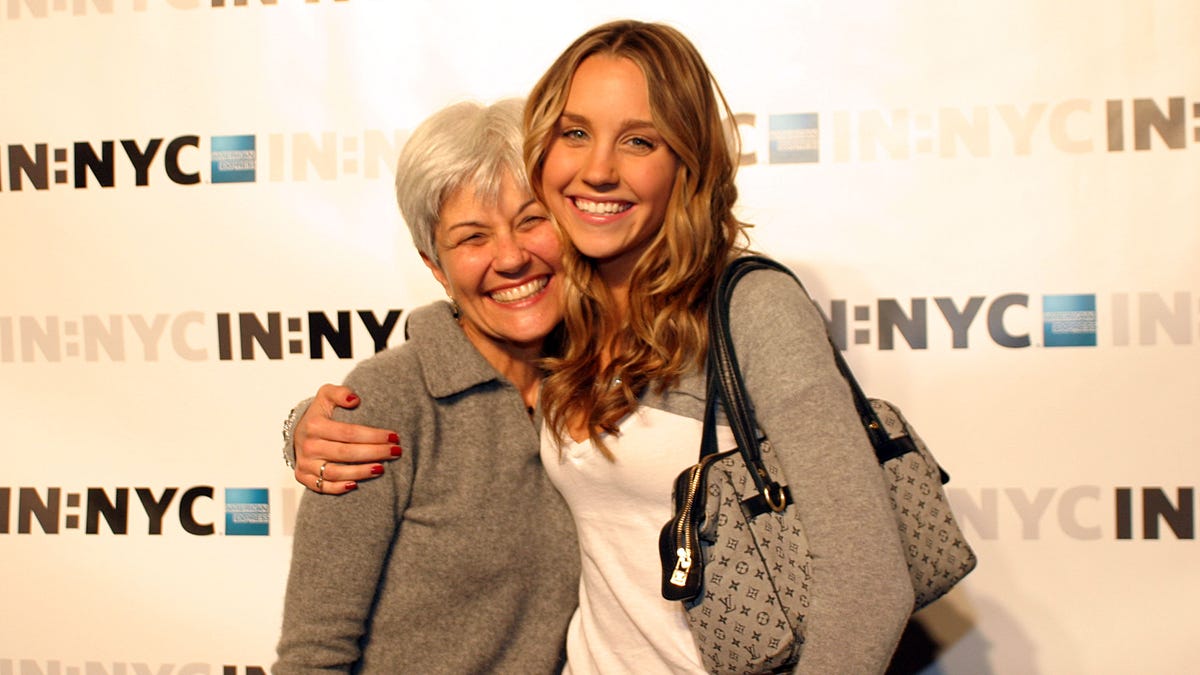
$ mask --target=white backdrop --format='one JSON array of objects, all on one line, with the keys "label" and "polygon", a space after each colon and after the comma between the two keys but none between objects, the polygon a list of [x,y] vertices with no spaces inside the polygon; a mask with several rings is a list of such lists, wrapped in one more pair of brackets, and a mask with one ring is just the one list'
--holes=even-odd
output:
[{"label": "white backdrop", "polygon": [[292,403],[369,355],[389,312],[402,313],[440,294],[409,244],[391,194],[390,167],[409,130],[432,111],[457,100],[523,95],[559,51],[588,26],[620,16],[669,21],[693,38],[717,74],[742,124],[747,156],[739,178],[742,216],[754,222],[757,247],[795,265],[845,337],[848,357],[869,392],[900,404],[953,476],[950,494],[981,563],[960,589],[918,616],[930,643],[914,652],[930,673],[1194,673],[1195,609],[1200,603],[1195,532],[1200,436],[1193,418],[1200,403],[1200,4],[1182,1],[915,3],[644,3],[619,0],[596,7],[541,2],[469,4],[372,0],[0,0],[4,96],[0,141],[0,593],[0,675],[60,673],[239,673],[270,666],[277,637],[297,489],[278,457],[279,422]]}]

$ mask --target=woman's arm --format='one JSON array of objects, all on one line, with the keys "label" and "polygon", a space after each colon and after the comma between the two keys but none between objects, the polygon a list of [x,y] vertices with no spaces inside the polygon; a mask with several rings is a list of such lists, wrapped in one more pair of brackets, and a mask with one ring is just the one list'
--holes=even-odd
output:
[{"label": "woman's arm", "polygon": [[[325,494],[343,494],[356,488],[359,482],[383,475],[383,462],[393,460],[402,454],[395,431],[333,420],[333,411],[338,407],[352,409],[359,405],[360,400],[353,390],[345,386],[326,384],[321,386],[314,398],[301,402],[293,410],[284,426],[284,457],[294,472],[296,480],[310,489]],[[321,466],[325,467],[322,480]]]},{"label": "woman's arm", "polygon": [[854,407],[848,386],[836,368],[823,319],[793,280],[778,271],[757,271],[746,276],[738,285],[732,298],[730,323],[743,376],[760,426],[775,447],[800,512],[814,559],[811,604],[805,620],[805,644],[796,673],[882,673],[886,668],[913,607],[913,593],[882,473]]}]

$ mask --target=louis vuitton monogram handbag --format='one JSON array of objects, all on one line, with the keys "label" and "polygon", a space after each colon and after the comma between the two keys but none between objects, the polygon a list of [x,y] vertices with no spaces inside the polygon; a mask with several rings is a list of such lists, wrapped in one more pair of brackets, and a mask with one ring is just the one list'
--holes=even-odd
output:
[{"label": "louis vuitton monogram handbag", "polygon": [[[775,269],[796,277],[785,266],[764,257],[746,256],[731,262],[715,289],[710,310],[709,377],[703,439],[698,463],[678,476],[674,490],[674,516],[661,531],[662,592],[665,599],[682,601],[707,670],[716,673],[762,673],[784,669],[798,660],[804,639],[803,616],[809,600],[810,554],[802,522],[768,438],[760,438],[738,367],[729,330],[729,300],[737,280],[754,269]],[[949,478],[895,406],[885,401],[866,398],[836,346],[831,344],[837,365],[850,386],[858,413],[882,467],[905,551],[918,610],[943,595],[974,568],[977,562],[950,509],[942,486]],[[717,453],[715,426],[717,405],[723,405],[739,448]]]}]

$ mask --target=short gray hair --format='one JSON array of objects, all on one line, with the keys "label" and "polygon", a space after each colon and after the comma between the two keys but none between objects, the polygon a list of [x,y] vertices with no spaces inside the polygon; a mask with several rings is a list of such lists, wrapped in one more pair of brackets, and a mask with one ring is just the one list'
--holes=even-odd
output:
[{"label": "short gray hair", "polygon": [[528,185],[528,180],[522,157],[523,134],[522,123],[523,103],[522,99],[505,99],[490,105],[468,102],[453,104],[433,114],[416,128],[400,153],[395,178],[396,197],[402,216],[409,227],[415,248],[438,264],[435,235],[441,209],[447,199],[459,188],[469,186],[483,199],[498,200],[503,175],[510,174],[518,185]]}]

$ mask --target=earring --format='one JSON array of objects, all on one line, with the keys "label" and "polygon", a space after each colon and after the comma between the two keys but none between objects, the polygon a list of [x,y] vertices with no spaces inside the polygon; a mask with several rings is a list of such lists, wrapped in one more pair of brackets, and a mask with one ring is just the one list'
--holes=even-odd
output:
[{"label": "earring", "polygon": [[452,315],[455,320],[461,318],[461,311],[460,307],[457,302],[454,298],[450,298],[450,302]]}]

